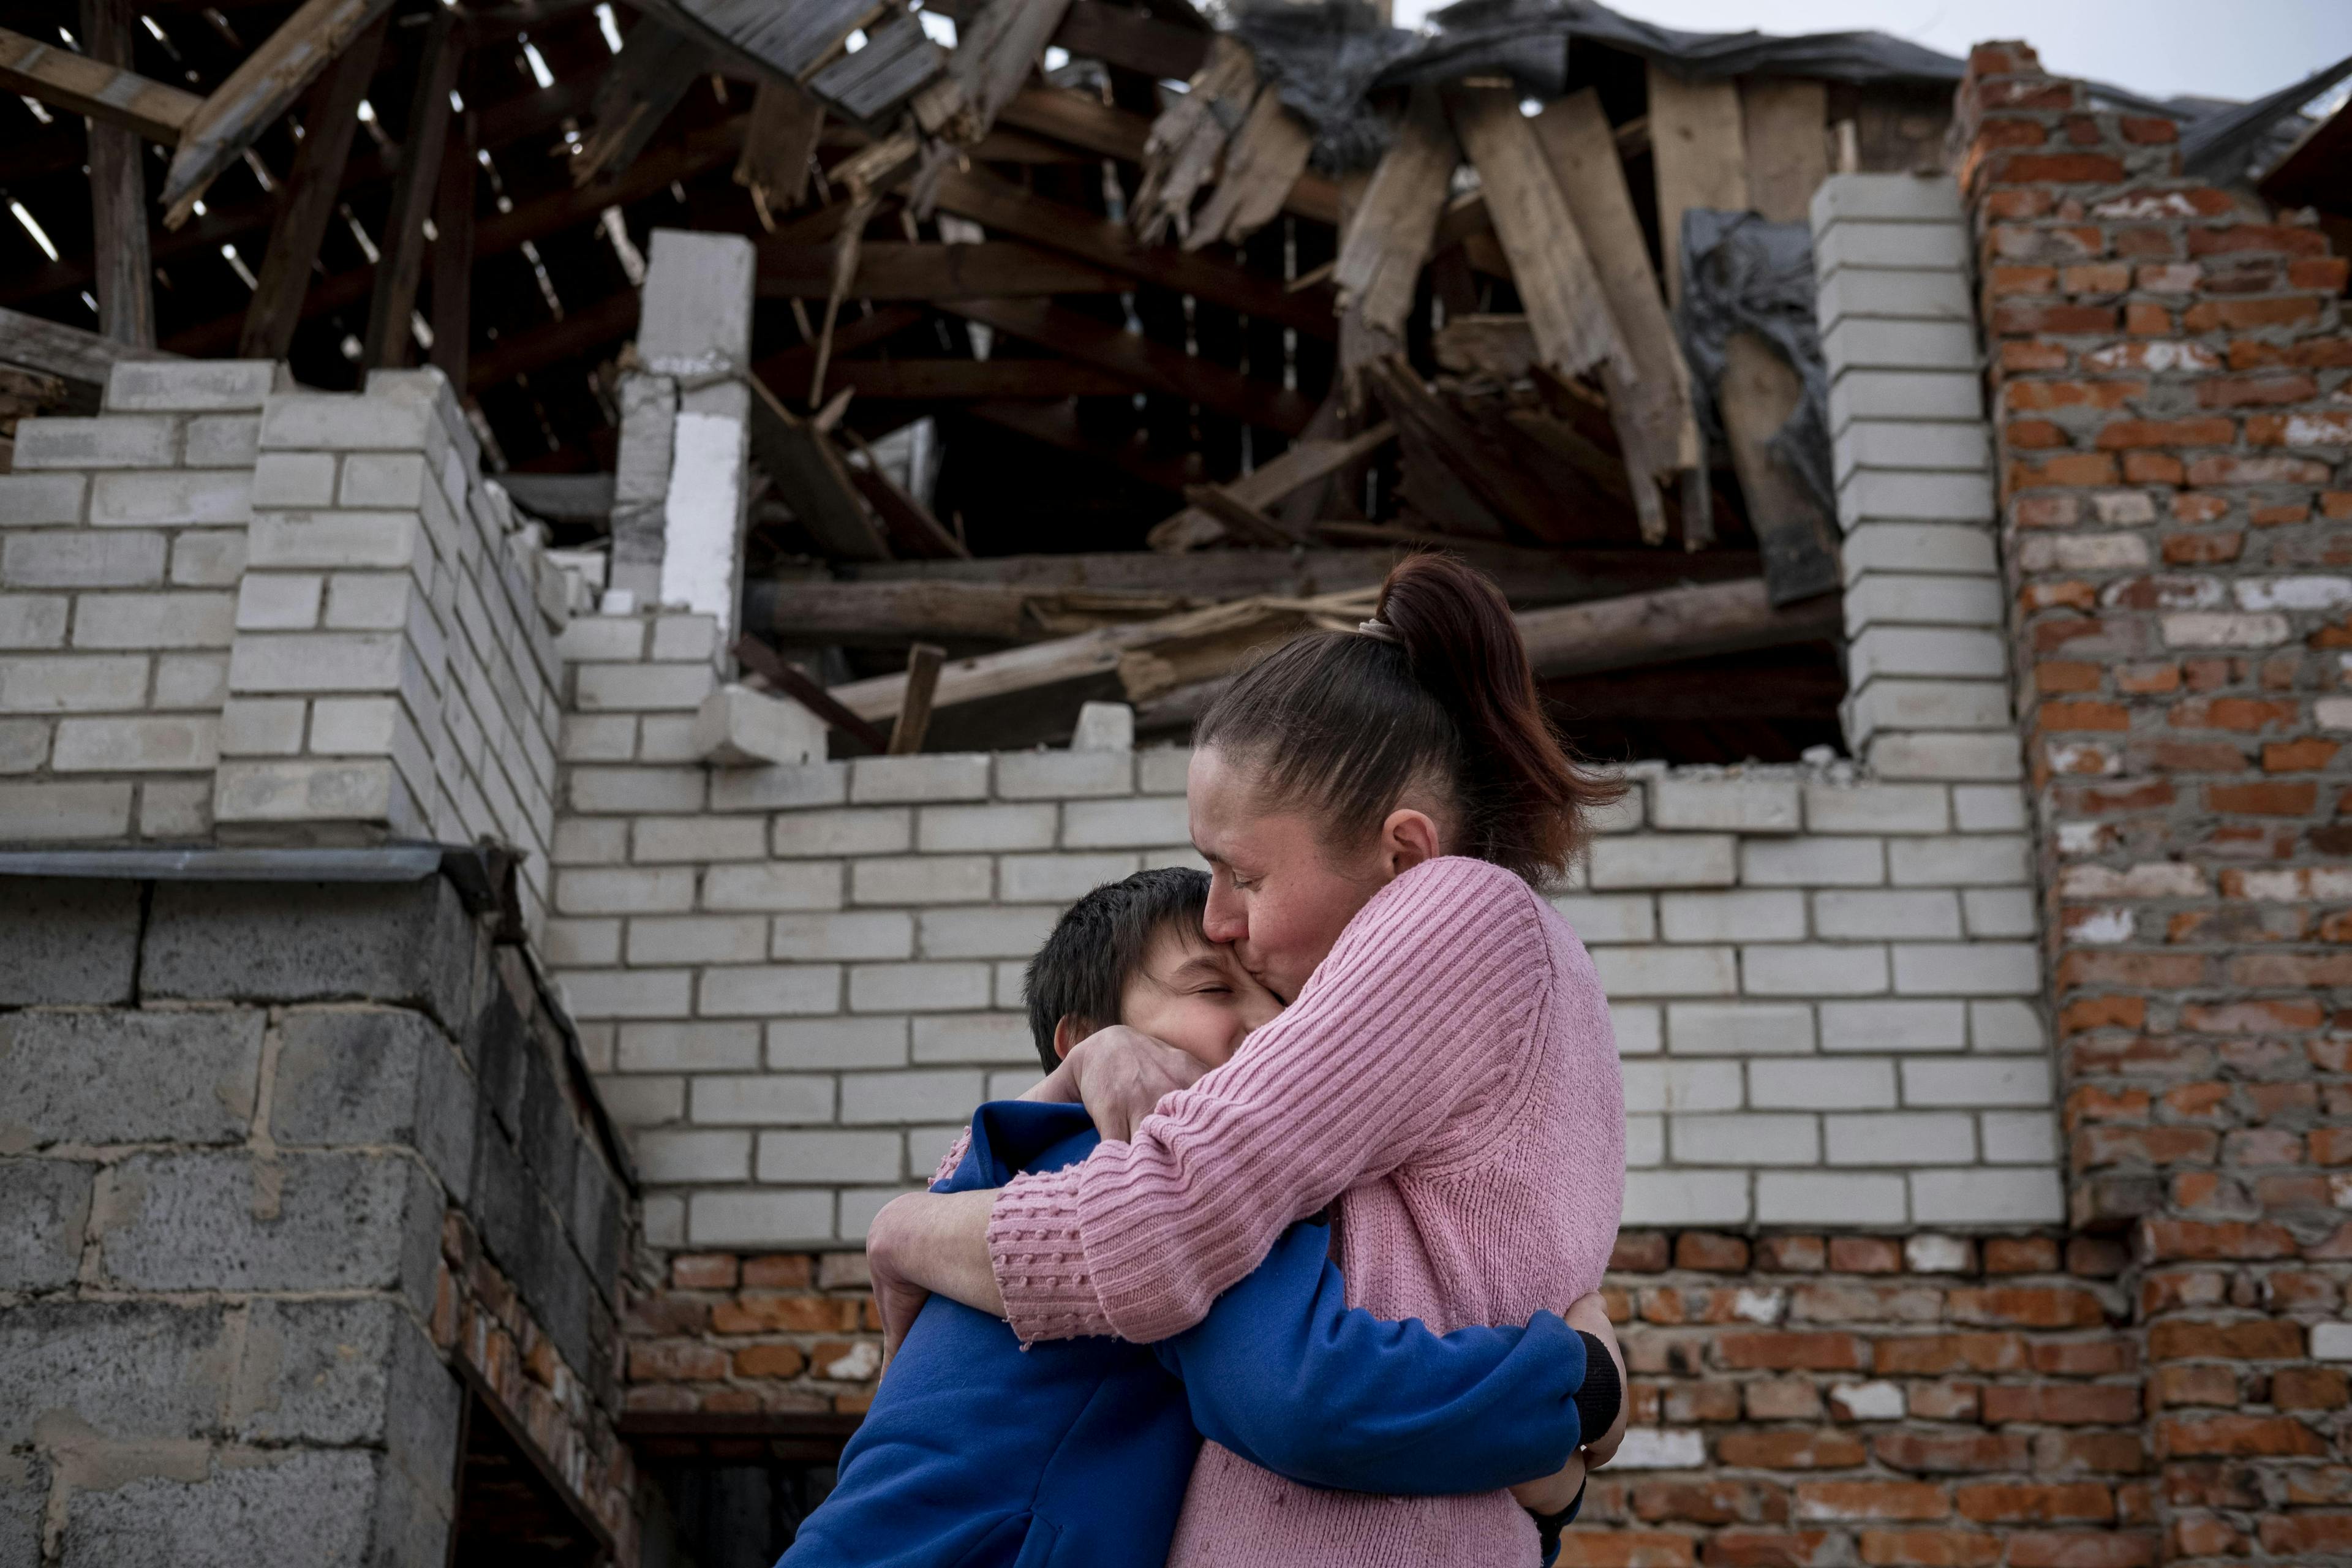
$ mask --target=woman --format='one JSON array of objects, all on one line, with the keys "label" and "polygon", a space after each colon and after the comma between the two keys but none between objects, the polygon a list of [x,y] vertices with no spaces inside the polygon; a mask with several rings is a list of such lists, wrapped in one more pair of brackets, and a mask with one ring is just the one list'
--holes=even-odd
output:
[{"label": "woman", "polygon": [[[1623,1096],[1604,1000],[1588,955],[1531,884],[1559,874],[1581,842],[1584,814],[1616,790],[1571,763],[1542,717],[1524,649],[1500,592],[1455,559],[1424,554],[1391,571],[1374,618],[1357,631],[1298,637],[1237,679],[1199,723],[1187,795],[1193,839],[1213,873],[1206,929],[1291,1007],[1196,1086],[1157,1099],[1182,1076],[1160,1047],[1129,1031],[1106,1030],[1074,1049],[1052,1089],[1084,1100],[1108,1141],[1080,1165],[1017,1178],[994,1194],[912,1194],[885,1208],[868,1239],[878,1300],[894,1332],[928,1289],[1007,1318],[1024,1342],[1097,1333],[1155,1342],[1198,1322],[1218,1293],[1250,1272],[1287,1224],[1335,1204],[1332,1246],[1355,1305],[1443,1331],[1560,1310],[1598,1285],[1613,1240],[1623,1184]],[[1507,1493],[1394,1500],[1297,1487],[1213,1444],[1202,1449],[1170,1562],[1180,1564],[1532,1565],[1539,1551],[1530,1517]]]}]

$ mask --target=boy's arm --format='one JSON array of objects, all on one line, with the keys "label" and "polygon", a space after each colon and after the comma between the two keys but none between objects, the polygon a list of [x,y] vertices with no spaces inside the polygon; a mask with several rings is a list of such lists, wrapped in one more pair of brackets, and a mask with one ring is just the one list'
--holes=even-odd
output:
[{"label": "boy's arm", "polygon": [[1328,1258],[1327,1227],[1309,1222],[1286,1231],[1260,1268],[1220,1297],[1202,1323],[1153,1347],[1164,1365],[1184,1382],[1194,1421],[1203,1435],[1259,1465],[1307,1485],[1384,1494],[1472,1493],[1497,1489],[1559,1471],[1591,1430],[1595,1436],[1612,1421],[1617,1403],[1615,1363],[1554,1313],[1538,1313],[1526,1328],[1469,1328],[1439,1336],[1417,1320],[1391,1322],[1346,1306],[1343,1279]]}]

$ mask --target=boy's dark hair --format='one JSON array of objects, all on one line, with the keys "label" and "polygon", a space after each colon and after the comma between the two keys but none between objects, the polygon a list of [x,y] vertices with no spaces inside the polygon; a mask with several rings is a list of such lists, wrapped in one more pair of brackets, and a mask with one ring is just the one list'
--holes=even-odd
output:
[{"label": "boy's dark hair", "polygon": [[1091,890],[1067,910],[1028,965],[1024,988],[1030,1024],[1043,1067],[1050,1073],[1059,1063],[1054,1042],[1057,1023],[1065,1016],[1074,1017],[1089,1032],[1118,1023],[1124,987],[1141,968],[1152,942],[1166,927],[1181,924],[1198,938],[1209,890],[1209,874],[1195,868],[1166,868],[1139,872]]}]

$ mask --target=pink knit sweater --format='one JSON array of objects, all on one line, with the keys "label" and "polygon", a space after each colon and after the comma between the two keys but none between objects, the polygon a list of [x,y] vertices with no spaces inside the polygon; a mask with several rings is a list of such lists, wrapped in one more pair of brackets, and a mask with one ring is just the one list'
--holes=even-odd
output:
[{"label": "pink knit sweater", "polygon": [[[1107,1142],[1079,1166],[1014,1178],[994,1203],[988,1246],[1012,1323],[1024,1342],[1098,1333],[1155,1342],[1200,1321],[1216,1295],[1255,1268],[1283,1227],[1337,1201],[1332,1246],[1353,1303],[1387,1319],[1420,1318],[1440,1332],[1470,1324],[1522,1324],[1538,1309],[1559,1310],[1600,1283],[1620,1218],[1624,1173],[1623,1088],[1602,992],[1589,957],[1567,924],[1519,879],[1485,861],[1445,858],[1401,875],[1357,914],[1289,1010],[1253,1036],[1232,1061],[1165,1100],[1129,1143]],[[1209,1443],[1200,1454],[1171,1557],[1171,1567],[1529,1568],[1539,1557],[1532,1521],[1506,1493],[1404,1499],[1317,1490],[1294,1484]]]}]

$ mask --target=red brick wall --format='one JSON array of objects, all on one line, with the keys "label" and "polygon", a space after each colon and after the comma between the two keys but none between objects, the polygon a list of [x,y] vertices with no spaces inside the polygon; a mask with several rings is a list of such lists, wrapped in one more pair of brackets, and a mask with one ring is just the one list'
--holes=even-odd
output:
[{"label": "red brick wall", "polygon": [[881,1363],[879,1321],[869,1292],[863,1252],[751,1254],[705,1252],[671,1257],[665,1289],[641,1293],[627,1313],[626,1410],[635,1414],[702,1412],[733,1415],[761,1412],[832,1415],[865,1411]]},{"label": "red brick wall", "polygon": [[2166,1561],[2352,1560],[2343,1371],[2314,1363],[2313,1326],[2337,1315],[2352,1267],[2352,759],[2345,651],[2352,648],[2352,338],[2342,327],[2347,268],[2316,228],[2179,176],[2170,122],[2088,111],[2080,84],[2046,76],[2023,45],[1979,48],[1961,100],[1965,181],[1976,217],[2021,683],[2019,700],[2036,792],[2074,1225],[2128,1242],[2132,1332],[2149,1371],[2147,1438]]}]

